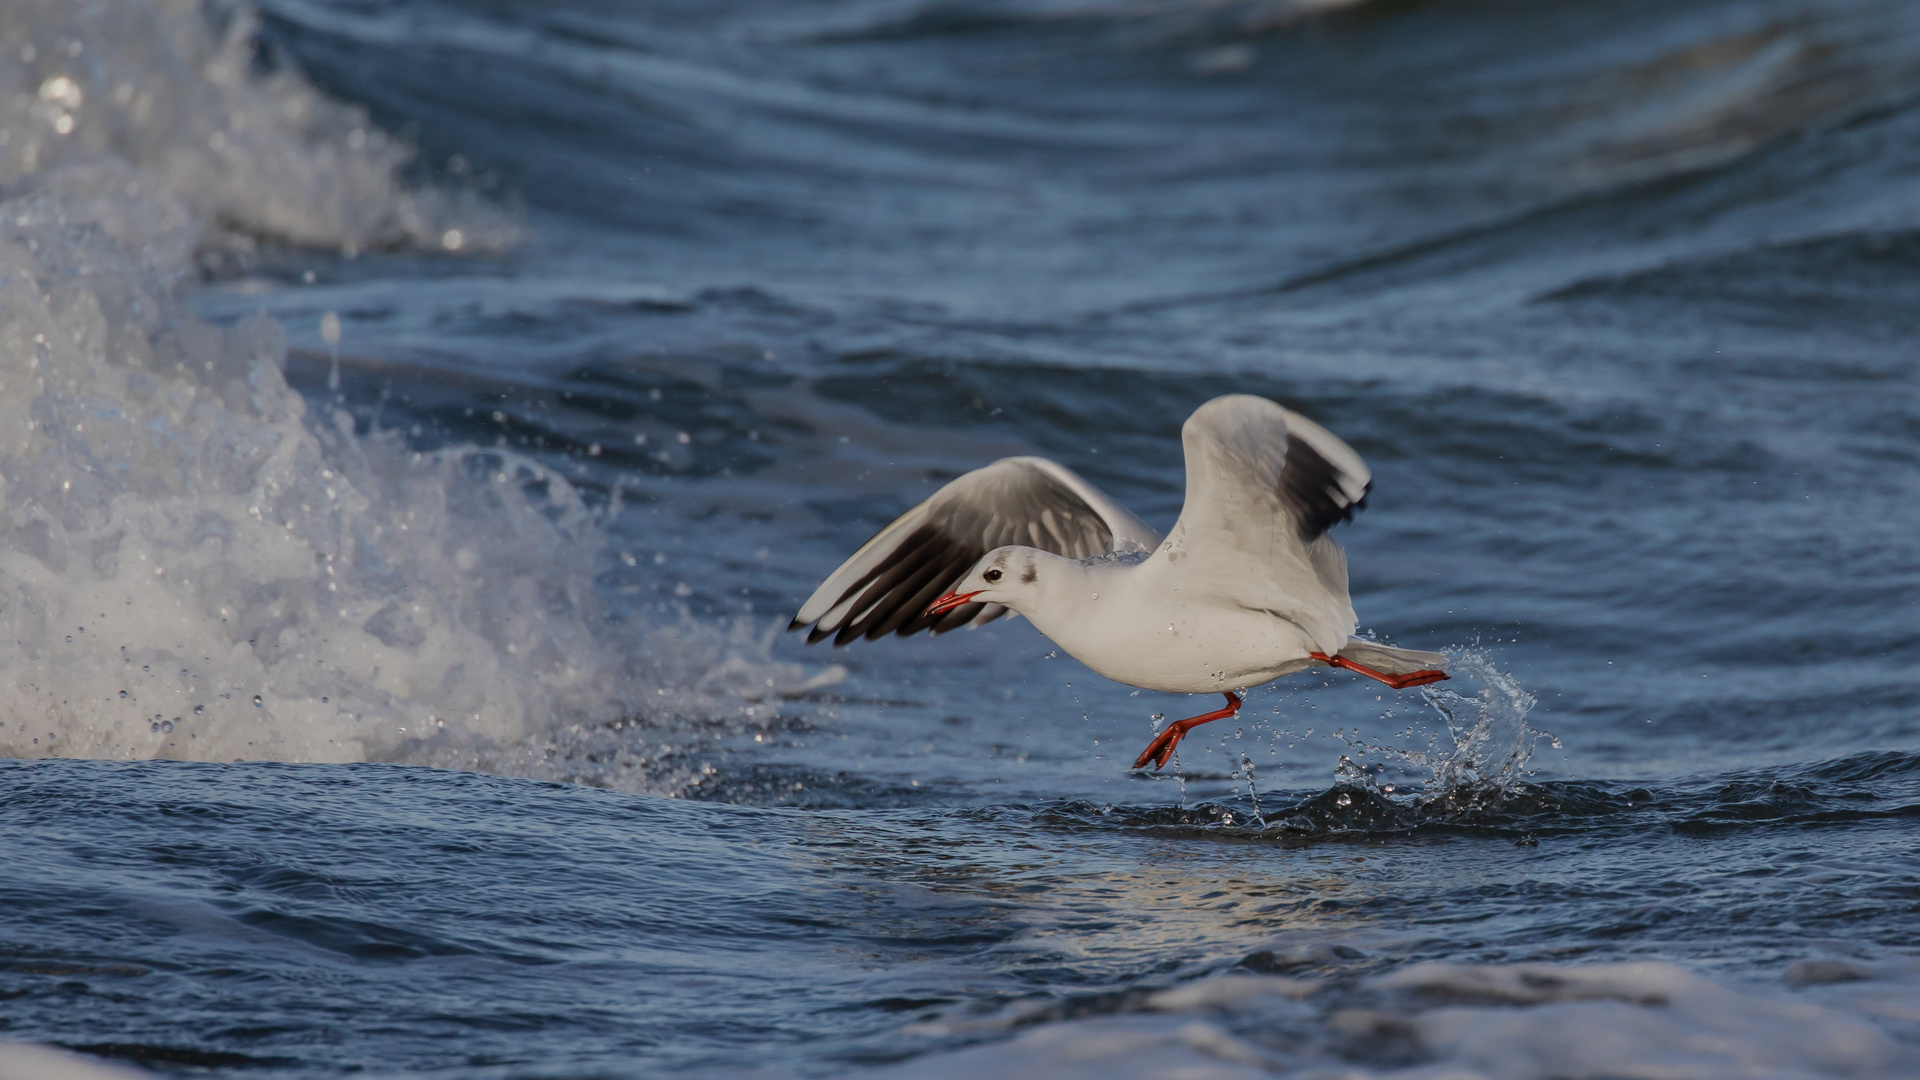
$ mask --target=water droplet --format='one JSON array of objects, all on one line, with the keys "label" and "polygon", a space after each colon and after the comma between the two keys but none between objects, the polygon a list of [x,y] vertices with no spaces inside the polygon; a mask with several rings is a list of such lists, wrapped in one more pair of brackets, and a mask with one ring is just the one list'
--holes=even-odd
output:
[{"label": "water droplet", "polygon": [[150,732],[160,732],[160,724],[157,722],[150,722]]},{"label": "water droplet", "polygon": [[1346,807],[1350,805],[1352,801],[1349,795],[1345,793],[1341,793],[1335,800],[1336,804],[1341,807]]},{"label": "water droplet", "polygon": [[73,637],[71,635],[67,635],[65,639],[67,643],[71,643],[73,641]]},{"label": "water droplet", "polygon": [[125,699],[129,697],[129,692],[125,690],[119,691],[119,696],[121,699]]},{"label": "water droplet", "polygon": [[253,698],[253,704],[257,707],[263,707],[263,698],[259,695],[255,695]]},{"label": "water droplet", "polygon": [[160,731],[167,733],[171,733],[175,728],[176,723],[180,718],[174,718],[174,720],[165,721],[160,724]]},{"label": "water droplet", "polygon": [[85,99],[82,87],[71,78],[63,75],[49,78],[40,85],[37,95],[45,102],[70,108],[79,108]]},{"label": "water droplet", "polygon": [[204,715],[204,705],[196,705],[193,710],[194,715]]},{"label": "water droplet", "polygon": [[1395,791],[1395,785],[1390,783],[1381,786],[1384,793],[1390,794]]}]

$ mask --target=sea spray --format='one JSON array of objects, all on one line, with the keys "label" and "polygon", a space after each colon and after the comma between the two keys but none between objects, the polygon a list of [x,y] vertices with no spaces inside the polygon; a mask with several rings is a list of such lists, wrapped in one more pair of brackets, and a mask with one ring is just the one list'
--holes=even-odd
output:
[{"label": "sea spray", "polygon": [[325,101],[292,72],[262,74],[249,65],[248,16],[239,10],[216,35],[194,3],[26,3],[0,29],[8,57],[22,57],[26,93],[0,100],[0,499],[0,756],[385,761],[458,765],[671,793],[695,778],[667,751],[687,724],[755,724],[770,700],[820,687],[842,673],[773,662],[761,626],[609,619],[595,576],[611,563],[604,524],[617,506],[593,506],[542,462],[498,448],[461,447],[419,454],[394,432],[357,432],[348,414],[312,405],[285,382],[283,328],[262,316],[219,328],[195,318],[176,295],[208,258],[265,238],[351,251],[395,243],[472,247],[508,240],[499,214],[404,188],[395,174],[406,156],[354,110]]},{"label": "sea spray", "polygon": [[594,629],[603,619],[590,579],[602,543],[596,517],[570,488],[536,463],[496,450],[413,454],[393,435],[356,436],[346,416],[314,416],[280,375],[285,341],[277,323],[255,318],[224,330],[195,321],[169,297],[168,266],[150,267],[62,198],[58,186],[0,205],[0,403],[0,623],[4,628],[0,752],[17,755],[351,760],[398,757],[409,743],[457,723],[475,737],[514,739],[551,712],[620,708],[623,668]]},{"label": "sea spray", "polygon": [[257,15],[246,4],[187,0],[9,0],[0,33],[0,189],[14,194],[56,172],[83,173],[107,231],[141,222],[140,194],[163,193],[193,220],[201,256],[217,262],[248,252],[263,240],[355,253],[403,245],[465,252],[505,249],[518,241],[521,229],[512,217],[468,193],[406,186],[399,176],[414,154],[409,146],[374,127],[363,108],[328,99],[291,66],[276,66],[256,46]]},{"label": "sea spray", "polygon": [[1424,762],[1433,771],[1427,794],[1429,798],[1452,792],[1473,790],[1499,797],[1511,792],[1526,774],[1538,739],[1555,737],[1530,727],[1526,718],[1538,701],[1510,674],[1496,667],[1488,653],[1479,649],[1454,649],[1447,652],[1451,670],[1480,681],[1480,690],[1471,697],[1436,683],[1422,688],[1422,696],[1442,717],[1452,744]]},{"label": "sea spray", "polygon": [[[1351,751],[1340,756],[1335,768],[1335,806],[1353,805],[1356,798],[1379,803],[1396,793],[1397,784],[1378,782],[1390,762],[1431,774],[1410,805],[1421,819],[1440,818],[1452,813],[1495,808],[1522,788],[1538,740],[1546,739],[1557,748],[1561,743],[1553,734],[1530,727],[1526,719],[1537,701],[1511,674],[1496,667],[1491,656],[1479,648],[1448,649],[1449,671],[1479,682],[1480,688],[1472,696],[1440,684],[1420,688],[1424,700],[1437,713],[1445,732],[1434,732],[1425,750],[1372,742],[1346,729],[1336,733]],[[1363,765],[1358,758],[1374,758]],[[1344,793],[1348,802],[1336,801]]]}]

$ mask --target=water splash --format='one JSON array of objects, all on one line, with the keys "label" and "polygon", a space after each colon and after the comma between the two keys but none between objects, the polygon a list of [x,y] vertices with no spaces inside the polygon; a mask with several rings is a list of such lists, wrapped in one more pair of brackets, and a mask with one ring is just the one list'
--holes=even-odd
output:
[{"label": "water splash", "polygon": [[264,239],[349,253],[403,245],[447,251],[503,250],[519,242],[521,230],[513,218],[470,193],[408,186],[399,179],[414,151],[372,124],[364,109],[328,99],[292,67],[263,70],[255,40],[258,18],[250,6],[222,0],[10,0],[0,27],[0,55],[18,63],[19,82],[0,95],[0,185],[15,191],[64,172],[67,186],[83,188],[110,234],[143,228],[139,208],[125,200],[164,193],[189,220],[203,255],[242,256]]},{"label": "water splash", "polygon": [[[1247,805],[1205,802],[1190,806],[1183,800],[1177,808],[1128,809],[1109,821],[1129,827],[1192,829],[1298,837],[1410,831],[1427,825],[1456,826],[1497,821],[1517,810],[1526,813],[1558,805],[1558,796],[1548,796],[1525,780],[1537,742],[1545,738],[1558,748],[1559,739],[1526,723],[1536,699],[1482,649],[1449,650],[1449,671],[1480,682],[1480,690],[1472,695],[1429,686],[1421,692],[1444,721],[1446,746],[1437,733],[1426,751],[1371,743],[1344,727],[1334,733],[1350,747],[1334,766],[1334,786],[1292,804],[1265,809],[1253,782],[1253,763],[1244,754],[1234,778],[1247,778]],[[1383,778],[1395,772],[1395,765],[1430,772],[1430,777],[1411,798]],[[1531,835],[1515,842],[1532,844]]]},{"label": "water splash", "polygon": [[[1356,732],[1336,732],[1351,750],[1340,757],[1335,769],[1335,790],[1370,800],[1395,794],[1397,785],[1379,781],[1391,761],[1431,774],[1412,804],[1425,816],[1497,807],[1523,787],[1537,743],[1545,738],[1556,748],[1562,745],[1556,736],[1528,725],[1527,718],[1537,701],[1512,675],[1496,667],[1487,651],[1476,648],[1448,649],[1449,671],[1480,682],[1480,689],[1471,696],[1438,684],[1421,688],[1422,696],[1443,721],[1445,744],[1437,733],[1423,750],[1369,742]],[[1364,765],[1355,759],[1366,755],[1376,759]]]},{"label": "water splash", "polygon": [[1425,762],[1433,773],[1427,793],[1429,799],[1469,790],[1501,797],[1515,789],[1525,775],[1539,739],[1555,739],[1551,734],[1534,729],[1526,721],[1538,699],[1519,685],[1512,675],[1497,668],[1485,650],[1459,649],[1448,651],[1449,666],[1456,672],[1478,680],[1482,687],[1472,698],[1437,684],[1422,688],[1422,696],[1443,718],[1453,746]]},{"label": "water splash", "polygon": [[[244,12],[216,36],[195,3],[33,2],[9,11],[0,42],[47,90],[36,97],[0,96],[0,308],[0,756],[378,761],[457,765],[675,794],[706,772],[668,751],[688,728],[753,725],[771,700],[827,685],[843,673],[774,662],[761,626],[613,619],[595,581],[614,561],[605,541],[608,515],[541,462],[492,447],[414,453],[396,433],[357,434],[347,413],[313,408],[284,379],[285,332],[263,316],[224,329],[198,320],[175,296],[210,248],[233,243],[234,230],[345,249],[434,234],[415,213],[430,193],[404,191],[394,175],[404,156],[363,127],[336,147],[333,128],[365,117],[322,100],[291,72],[262,77],[240,61],[249,31]],[[216,166],[238,170],[216,184],[202,175]]]},{"label": "water splash", "polygon": [[[320,760],[394,758],[421,735],[461,721],[508,739],[554,709],[621,697],[610,683],[590,570],[601,546],[598,519],[571,488],[536,463],[496,450],[414,455],[394,436],[356,437],[346,415],[315,416],[281,375],[286,342],[277,323],[257,317],[225,330],[195,321],[170,296],[180,265],[154,265],[155,247],[131,251],[56,186],[0,205],[0,429],[0,588],[4,588],[0,754]],[[155,711],[183,719],[168,733],[144,722]],[[144,209],[120,203],[130,220]]]},{"label": "water splash", "polygon": [[1250,757],[1244,753],[1241,756],[1241,771],[1246,781],[1249,801],[1252,808],[1252,823],[1255,828],[1263,830],[1266,826],[1265,816],[1260,803],[1255,766]]}]

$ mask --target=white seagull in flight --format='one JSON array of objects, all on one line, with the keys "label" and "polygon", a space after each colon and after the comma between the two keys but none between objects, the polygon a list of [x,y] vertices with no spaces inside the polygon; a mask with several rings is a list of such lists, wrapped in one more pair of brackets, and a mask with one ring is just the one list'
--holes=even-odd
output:
[{"label": "white seagull in flight", "polygon": [[1441,654],[1395,648],[1351,637],[1358,624],[1349,596],[1345,555],[1327,531],[1361,505],[1371,485],[1370,471],[1355,451],[1325,428],[1264,398],[1231,394],[1204,403],[1182,426],[1188,488],[1179,518],[1165,538],[1090,483],[1056,462],[1037,457],[1009,457],[959,477],[882,529],[819,586],[789,626],[810,627],[809,644],[832,635],[835,643],[981,625],[1014,611],[1087,667],[1118,682],[1156,691],[1225,694],[1227,707],[1170,724],[1140,755],[1132,767],[1163,766],[1188,729],[1239,712],[1240,691],[1316,665],[1346,668],[1399,689],[1447,679]]}]

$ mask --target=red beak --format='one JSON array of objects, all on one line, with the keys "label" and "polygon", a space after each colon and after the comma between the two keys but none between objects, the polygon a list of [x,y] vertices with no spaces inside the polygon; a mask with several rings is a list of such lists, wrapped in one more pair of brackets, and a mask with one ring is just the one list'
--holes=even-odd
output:
[{"label": "red beak", "polygon": [[928,616],[940,615],[968,603],[984,589],[962,594],[950,592],[937,598],[929,605],[924,614]]}]

